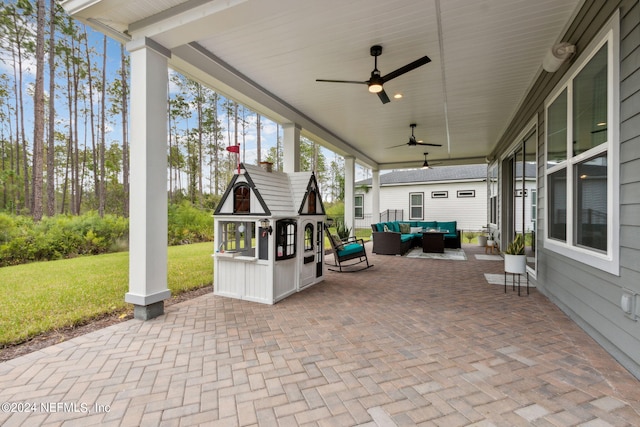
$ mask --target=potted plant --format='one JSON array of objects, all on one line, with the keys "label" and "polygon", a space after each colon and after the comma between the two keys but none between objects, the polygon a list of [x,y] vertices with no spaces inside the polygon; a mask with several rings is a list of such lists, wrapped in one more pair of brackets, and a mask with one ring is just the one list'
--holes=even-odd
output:
[{"label": "potted plant", "polygon": [[[486,234],[480,233],[477,238],[478,246],[482,247],[486,247],[488,238]],[[489,230],[488,226],[483,226],[482,229],[487,231]]]},{"label": "potted plant", "polygon": [[526,274],[526,261],[524,240],[524,236],[521,234],[516,234],[514,240],[508,244],[504,252],[505,264],[505,272],[517,274]]},{"label": "potted plant", "polygon": [[338,222],[336,229],[336,232],[339,238],[343,241],[348,240],[351,234],[351,229],[344,224],[344,222]]},{"label": "potted plant", "polygon": [[486,247],[490,247],[491,248],[495,247],[494,230],[491,230],[489,227],[488,229],[488,237],[486,243]]}]

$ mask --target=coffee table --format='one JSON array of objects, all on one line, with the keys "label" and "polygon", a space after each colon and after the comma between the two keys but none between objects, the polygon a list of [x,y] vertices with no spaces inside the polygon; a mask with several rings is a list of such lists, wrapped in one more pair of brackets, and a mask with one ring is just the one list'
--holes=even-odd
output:
[{"label": "coffee table", "polygon": [[422,231],[422,238],[423,252],[438,253],[444,253],[444,236],[447,231],[433,230]]}]

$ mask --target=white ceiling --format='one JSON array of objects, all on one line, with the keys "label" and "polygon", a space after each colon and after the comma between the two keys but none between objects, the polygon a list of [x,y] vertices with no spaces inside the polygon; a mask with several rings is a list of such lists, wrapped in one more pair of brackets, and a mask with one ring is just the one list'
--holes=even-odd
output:
[{"label": "white ceiling", "polygon": [[[382,169],[420,166],[423,160],[423,152],[429,152],[429,161],[445,160],[454,163],[482,162],[495,145],[541,69],[542,60],[546,52],[559,38],[581,2],[577,0],[334,0],[312,1],[288,0],[136,0],[66,0],[61,4],[78,18],[114,37],[148,37],[172,50],[171,66],[208,84],[276,121],[299,123],[305,134],[338,153],[355,155],[359,163]],[[377,43],[384,49],[378,60],[378,70],[384,75],[425,55],[432,61],[385,84],[385,90],[392,100],[385,105],[363,85],[315,82],[316,78],[366,81],[369,77],[375,62],[368,49]],[[443,147],[389,147],[407,142],[411,134],[410,123],[416,123],[415,138]],[[405,96],[397,101],[391,97],[398,92]]]}]

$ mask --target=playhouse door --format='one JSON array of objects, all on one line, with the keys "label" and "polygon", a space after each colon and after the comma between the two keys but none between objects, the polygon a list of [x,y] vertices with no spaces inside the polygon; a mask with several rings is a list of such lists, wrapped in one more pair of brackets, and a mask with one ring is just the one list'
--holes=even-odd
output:
[{"label": "playhouse door", "polygon": [[316,233],[316,272],[315,277],[320,279],[323,275],[324,253],[324,223],[320,220],[317,224]]},{"label": "playhouse door", "polygon": [[317,240],[316,226],[314,222],[306,220],[302,222],[303,238],[302,240],[303,244],[303,251],[302,263],[300,267],[300,288],[303,288],[315,282],[316,276],[316,251],[318,243]]}]

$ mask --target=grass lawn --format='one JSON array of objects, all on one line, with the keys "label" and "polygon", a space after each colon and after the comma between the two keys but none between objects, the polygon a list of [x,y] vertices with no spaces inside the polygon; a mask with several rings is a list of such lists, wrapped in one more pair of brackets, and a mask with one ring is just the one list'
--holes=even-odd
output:
[{"label": "grass lawn", "polygon": [[[0,346],[19,343],[44,332],[84,323],[91,319],[110,313],[127,313],[132,311],[132,305],[124,302],[124,295],[128,290],[129,252],[117,253],[54,261],[33,263],[0,268]],[[211,284],[213,275],[212,242],[168,247],[168,286],[173,295]]]}]

